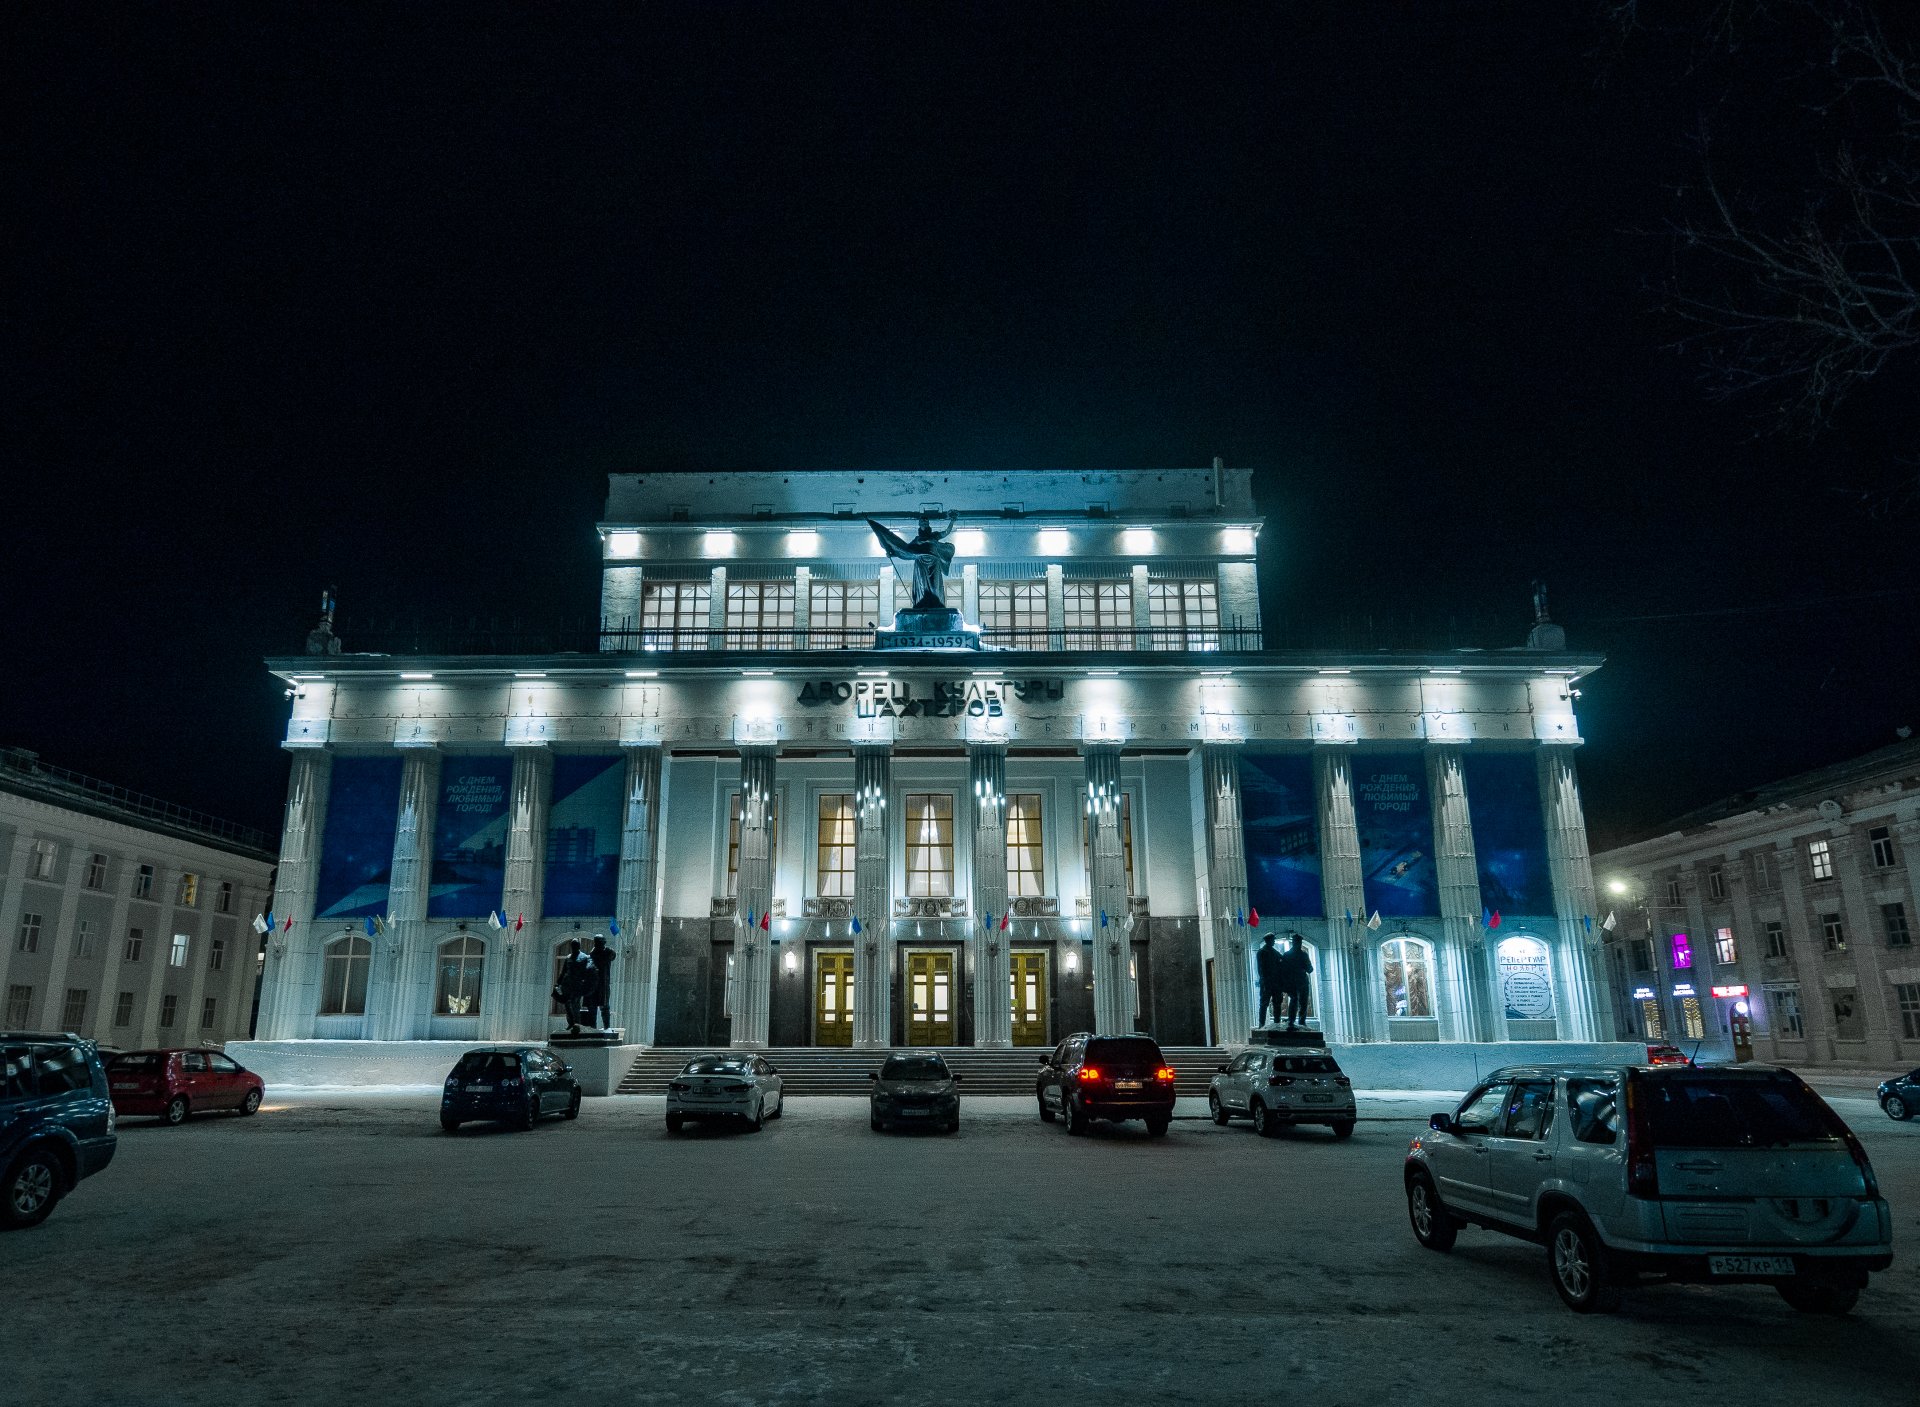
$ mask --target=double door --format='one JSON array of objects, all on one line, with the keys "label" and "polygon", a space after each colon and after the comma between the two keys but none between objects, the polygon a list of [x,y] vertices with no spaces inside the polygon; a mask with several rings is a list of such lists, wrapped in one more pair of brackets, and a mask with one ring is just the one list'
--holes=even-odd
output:
[{"label": "double door", "polygon": [[814,1045],[846,1047],[851,1045],[854,992],[854,953],[850,950],[815,950]]},{"label": "double door", "polygon": [[953,992],[954,952],[949,949],[934,950],[907,950],[906,955],[906,986],[907,1002],[906,1041],[911,1046],[951,1046],[956,1042]]},{"label": "double door", "polygon": [[1044,949],[1015,949],[1010,954],[1011,1041],[1015,1047],[1040,1047],[1048,1044],[1048,952]]}]

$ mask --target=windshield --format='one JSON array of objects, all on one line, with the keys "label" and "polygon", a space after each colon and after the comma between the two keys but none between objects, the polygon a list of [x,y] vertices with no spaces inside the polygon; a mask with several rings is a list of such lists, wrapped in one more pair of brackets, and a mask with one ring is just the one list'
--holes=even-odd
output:
[{"label": "windshield", "polygon": [[156,1052],[124,1054],[114,1057],[109,1066],[111,1070],[124,1071],[148,1070],[157,1068],[163,1063],[165,1056]]},{"label": "windshield", "polygon": [[950,1072],[940,1057],[893,1057],[885,1061],[880,1078],[887,1081],[935,1081],[950,1079]]},{"label": "windshield", "polygon": [[1113,1064],[1157,1067],[1163,1063],[1160,1049],[1153,1040],[1142,1038],[1104,1038],[1089,1041],[1085,1058],[1087,1063],[1097,1066]]},{"label": "windshield", "polygon": [[686,1074],[707,1075],[730,1074],[744,1075],[748,1073],[748,1067],[743,1061],[716,1056],[696,1058],[688,1062],[682,1073]]},{"label": "windshield", "polygon": [[517,1072],[519,1068],[519,1059],[517,1055],[497,1052],[477,1052],[463,1056],[456,1070],[456,1074],[465,1078],[496,1078]]},{"label": "windshield", "polygon": [[1681,1077],[1636,1079],[1636,1106],[1643,1106],[1653,1146],[1669,1148],[1712,1148],[1769,1147],[1830,1141],[1834,1136],[1834,1116],[1811,1090],[1792,1076],[1747,1076],[1691,1072]]},{"label": "windshield", "polygon": [[1280,1073],[1330,1075],[1340,1073],[1338,1065],[1333,1058],[1325,1056],[1276,1056],[1273,1061],[1273,1069]]}]

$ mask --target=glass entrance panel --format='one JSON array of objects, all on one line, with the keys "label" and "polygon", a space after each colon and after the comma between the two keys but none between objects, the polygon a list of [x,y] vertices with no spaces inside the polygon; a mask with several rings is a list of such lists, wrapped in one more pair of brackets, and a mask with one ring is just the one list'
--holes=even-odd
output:
[{"label": "glass entrance panel", "polygon": [[1049,1044],[1047,1025],[1048,988],[1047,973],[1047,952],[1043,950],[1016,950],[1010,953],[1011,975],[1012,1044],[1016,1046],[1045,1046]]},{"label": "glass entrance panel", "polygon": [[954,1044],[954,1024],[952,998],[953,953],[949,950],[916,950],[907,953],[907,1043],[918,1046],[945,1046]]},{"label": "glass entrance panel", "polygon": [[816,950],[814,957],[815,969],[815,1001],[814,1044],[820,1046],[850,1046],[852,1042],[852,1023],[854,994],[853,953],[849,950]]}]

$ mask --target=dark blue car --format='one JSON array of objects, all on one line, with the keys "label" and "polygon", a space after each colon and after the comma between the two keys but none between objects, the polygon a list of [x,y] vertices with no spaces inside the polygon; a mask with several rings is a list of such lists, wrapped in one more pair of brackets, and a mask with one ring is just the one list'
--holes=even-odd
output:
[{"label": "dark blue car", "polygon": [[85,1178],[107,1167],[116,1149],[115,1119],[104,1068],[93,1043],[66,1035],[0,1032],[0,1171],[0,1228],[27,1228],[45,1220],[59,1200]]},{"label": "dark blue car", "polygon": [[440,1116],[443,1129],[452,1133],[466,1121],[487,1120],[500,1122],[530,1130],[540,1118],[557,1114],[571,1120],[579,1115],[582,1091],[572,1075],[572,1067],[541,1046],[497,1046],[475,1049],[464,1054],[445,1082]]},{"label": "dark blue car", "polygon": [[1904,1121],[1920,1114],[1920,1069],[1916,1069],[1903,1076],[1897,1076],[1877,1086],[1877,1097],[1884,1111],[1895,1121]]}]

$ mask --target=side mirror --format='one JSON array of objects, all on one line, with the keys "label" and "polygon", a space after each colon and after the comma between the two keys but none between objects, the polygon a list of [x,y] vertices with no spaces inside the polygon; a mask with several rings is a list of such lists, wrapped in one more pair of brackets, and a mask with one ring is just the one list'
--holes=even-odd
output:
[{"label": "side mirror", "polygon": [[870,1071],[867,1076],[868,1080],[877,1082],[879,1073]]},{"label": "side mirror", "polygon": [[560,1067],[563,1074],[572,1075],[574,1068],[571,1064],[563,1062]]},{"label": "side mirror", "polygon": [[1038,1062],[1041,1067],[1046,1067],[1050,1065],[1050,1057],[1046,1055],[1041,1055]]},{"label": "side mirror", "polygon": [[1221,1073],[1227,1073],[1230,1069],[1229,1065],[1225,1064],[1216,1065],[1216,1070]]},{"label": "side mirror", "polygon": [[1430,1130],[1443,1133],[1454,1133],[1454,1122],[1452,1116],[1446,1113],[1436,1113],[1430,1116],[1429,1125]]}]

